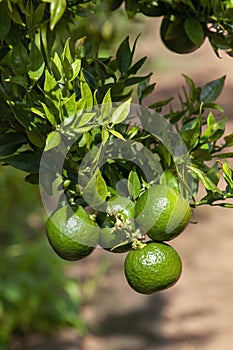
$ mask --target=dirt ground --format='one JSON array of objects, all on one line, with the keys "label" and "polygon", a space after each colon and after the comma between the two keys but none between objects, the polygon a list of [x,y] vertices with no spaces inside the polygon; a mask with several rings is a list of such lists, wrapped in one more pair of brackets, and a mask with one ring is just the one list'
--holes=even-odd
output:
[{"label": "dirt ground", "polygon": [[[192,221],[197,224],[190,224],[183,234],[174,240],[172,244],[177,250],[183,259],[183,272],[180,281],[173,287],[166,291],[149,296],[145,296],[135,293],[128,285],[123,274],[124,254],[112,254],[98,251],[88,258],[89,262],[86,268],[103,257],[107,257],[110,265],[108,272],[100,281],[92,303],[84,307],[83,314],[86,320],[92,325],[90,333],[82,341],[70,333],[57,340],[56,344],[51,345],[48,349],[75,350],[191,350],[197,349],[208,350],[233,350],[233,334],[232,330],[233,318],[233,247],[232,210],[219,208],[200,207],[193,214]],[[222,59],[217,58],[206,41],[202,48],[193,54],[182,56],[171,53],[165,49],[160,41],[158,31],[158,22],[151,19],[139,41],[139,47],[140,55],[148,55],[150,67],[153,67],[154,79],[157,84],[153,100],[156,101],[176,95],[180,91],[184,81],[181,75],[183,73],[192,77],[197,84],[202,84],[226,74],[227,78],[225,89],[219,99],[228,116],[233,120],[232,106],[233,66],[233,59],[222,53]],[[24,349],[38,350],[44,348],[34,339],[25,344]],[[228,126],[229,131],[233,129],[233,123],[229,121]],[[77,266],[78,274],[85,264]]]}]

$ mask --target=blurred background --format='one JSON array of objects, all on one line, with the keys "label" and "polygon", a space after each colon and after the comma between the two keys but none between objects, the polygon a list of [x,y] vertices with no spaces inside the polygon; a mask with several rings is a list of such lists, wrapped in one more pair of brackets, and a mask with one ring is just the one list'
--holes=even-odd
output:
[{"label": "blurred background", "polygon": [[[0,349],[27,350],[53,349],[70,350],[161,350],[188,350],[201,348],[205,350],[231,350],[233,342],[232,326],[233,320],[232,297],[233,293],[232,233],[232,209],[201,207],[193,212],[192,222],[181,236],[172,242],[182,258],[184,267],[181,280],[172,289],[150,296],[136,294],[126,283],[123,273],[124,254],[112,254],[98,249],[84,261],[73,263],[66,263],[57,258],[48,245],[45,235],[44,227],[46,216],[41,203],[38,188],[24,182],[24,173],[4,167],[0,167],[0,197],[1,201],[0,224]],[[156,83],[155,91],[147,100],[147,104],[175,96],[174,110],[179,103],[178,96],[184,84],[183,74],[190,76],[198,86],[227,74],[225,89],[218,100],[229,118],[228,129],[232,131],[233,112],[231,110],[233,78],[232,73],[233,59],[223,54],[221,59],[217,58],[207,42],[197,51],[191,54],[182,56],[168,51],[163,45],[159,36],[160,19],[138,16],[132,24],[121,11],[117,11],[110,20],[101,15],[87,25],[83,19],[76,33],[92,36],[96,36],[96,40],[104,41],[102,53],[112,53],[129,32],[132,42],[140,32],[136,57],[148,56],[147,64],[142,73],[153,72],[152,80]]]}]

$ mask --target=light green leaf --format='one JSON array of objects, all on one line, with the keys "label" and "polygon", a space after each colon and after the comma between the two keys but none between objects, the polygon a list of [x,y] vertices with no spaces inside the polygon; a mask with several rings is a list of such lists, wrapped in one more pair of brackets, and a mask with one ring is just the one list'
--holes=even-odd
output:
[{"label": "light green leaf", "polygon": [[102,142],[104,146],[107,141],[109,137],[109,134],[108,129],[107,131],[104,127],[102,130],[102,135],[101,133],[102,138]]},{"label": "light green leaf", "polygon": [[46,116],[48,120],[53,126],[57,126],[56,117],[55,119],[54,115],[47,106],[46,104],[42,103],[41,103],[45,112]]},{"label": "light green leaf", "polygon": [[224,178],[227,183],[230,187],[232,190],[233,186],[233,181],[232,174],[232,170],[227,162],[225,162],[222,164],[223,176]]},{"label": "light green leaf", "polygon": [[84,189],[83,193],[83,197],[88,204],[93,208],[97,208],[104,204],[105,200],[107,196],[108,192],[107,186],[104,179],[101,174],[100,170],[98,168]]},{"label": "light green leaf", "polygon": [[89,112],[93,107],[93,99],[92,92],[84,77],[83,72],[81,72],[80,80],[80,84],[81,94],[82,98],[86,98],[86,107]]},{"label": "light green leaf", "polygon": [[81,61],[80,59],[76,59],[71,65],[73,70],[73,75],[72,79],[73,81],[76,77],[77,78],[78,75],[80,71],[81,67]]},{"label": "light green leaf", "polygon": [[94,117],[97,114],[94,112],[89,112],[84,113],[78,117],[74,124],[75,129],[76,128],[79,128],[83,126],[88,124]]},{"label": "light green leaf", "polygon": [[124,121],[127,117],[130,111],[130,108],[132,99],[130,97],[130,99],[118,106],[114,111],[112,115],[112,123],[114,124],[118,124]]},{"label": "light green leaf", "polygon": [[[76,95],[74,92],[68,99],[66,99],[64,104],[63,105],[65,119],[69,118],[69,120],[73,119],[76,113],[77,108]],[[65,124],[67,125],[67,120]]]},{"label": "light green leaf", "polygon": [[199,179],[202,183],[206,189],[207,190],[214,192],[216,192],[220,194],[222,194],[222,192],[214,183],[209,177],[205,175],[205,173],[201,170],[193,166],[188,166],[193,173],[196,174]]},{"label": "light green leaf", "polygon": [[137,170],[131,170],[130,174],[129,172],[128,183],[128,190],[134,201],[138,196],[139,194],[141,189],[141,185],[140,180],[136,171]]},{"label": "light green leaf", "polygon": [[68,38],[65,44],[63,52],[61,57],[63,61],[64,59],[65,57],[71,65],[73,61],[72,56],[70,50],[70,38]]},{"label": "light green leaf", "polygon": [[51,0],[50,3],[50,30],[53,30],[55,26],[60,19],[64,13],[66,8],[66,0]]},{"label": "light green leaf", "polygon": [[108,123],[109,120],[110,122],[110,118],[112,110],[112,104],[111,93],[111,89],[108,89],[108,90],[103,99],[101,106],[101,114],[99,118],[98,117],[98,121],[100,124],[104,124]]},{"label": "light green leaf", "polygon": [[50,133],[49,133],[46,140],[46,145],[44,151],[47,151],[58,146],[60,144],[61,140],[61,136],[59,132],[55,131],[54,131]]},{"label": "light green leaf", "polygon": [[126,141],[122,134],[121,134],[118,132],[114,130],[110,129],[108,129],[109,132],[118,138],[124,141]]},{"label": "light green leaf", "polygon": [[41,51],[36,45],[34,41],[32,41],[30,46],[29,61],[30,63],[28,67],[28,74],[30,78],[30,79],[35,80],[35,81],[39,79],[43,73],[45,65],[45,64]]}]

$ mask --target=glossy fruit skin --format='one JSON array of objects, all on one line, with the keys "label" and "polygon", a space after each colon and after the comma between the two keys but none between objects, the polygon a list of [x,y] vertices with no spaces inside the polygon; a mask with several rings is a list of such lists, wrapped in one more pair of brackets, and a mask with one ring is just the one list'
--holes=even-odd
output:
[{"label": "glossy fruit skin", "polygon": [[168,241],[173,239],[182,232],[190,221],[191,211],[189,204],[185,199],[169,186],[165,185],[154,185],[144,192],[139,198],[135,206],[135,219],[139,229],[145,231],[152,240],[161,241]]},{"label": "glossy fruit skin", "polygon": [[62,258],[66,260],[72,261],[81,259],[89,255],[95,248],[98,243],[99,237],[99,229],[98,225],[91,220],[87,212],[81,207],[78,208],[76,212],[71,215],[67,216],[67,208],[68,207],[64,206],[53,213],[51,217],[47,219],[46,226],[46,232],[48,240],[50,244],[56,253]]},{"label": "glossy fruit skin", "polygon": [[[191,53],[197,50],[201,45],[198,46],[191,41],[186,33],[184,26],[185,20],[185,18],[181,17],[177,17],[174,22],[170,21],[169,17],[165,16],[164,15],[160,28],[160,33],[161,39],[164,44],[167,48],[173,52],[180,54],[186,54]],[[171,31],[171,27],[172,25],[172,29]]]},{"label": "glossy fruit skin", "polygon": [[166,289],[174,285],[180,277],[182,272],[182,262],[176,250],[169,245],[164,243],[150,241],[141,249],[132,250],[127,254],[124,265],[124,270],[126,279],[130,286],[137,292],[143,294],[149,294]]},{"label": "glossy fruit skin", "polygon": [[[106,210],[107,214],[101,224],[101,227],[99,243],[101,247],[108,251],[115,253],[123,253],[129,251],[131,247],[131,242],[118,246],[120,244],[127,241],[128,238],[126,233],[128,224],[130,228],[134,228],[134,203],[128,199],[123,197],[118,197],[108,201],[108,205]],[[123,227],[118,226],[118,221],[123,224]]]}]

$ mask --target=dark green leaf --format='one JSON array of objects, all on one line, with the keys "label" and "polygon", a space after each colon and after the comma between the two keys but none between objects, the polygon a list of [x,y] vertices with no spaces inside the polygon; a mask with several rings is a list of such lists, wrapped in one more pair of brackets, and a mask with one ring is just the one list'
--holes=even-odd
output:
[{"label": "dark green leaf", "polygon": [[35,184],[35,185],[39,184],[39,174],[30,174],[25,177],[25,181],[31,184]]},{"label": "dark green leaf", "polygon": [[23,134],[10,132],[5,134],[0,137],[0,156],[6,156],[16,153],[14,152],[22,146],[22,145],[27,143],[28,142],[27,137]]},{"label": "dark green leaf", "polygon": [[20,153],[7,158],[2,159],[5,163],[14,167],[20,170],[31,173],[37,173],[39,172],[40,162],[41,156],[38,155],[31,151],[27,151]]},{"label": "dark green leaf", "polygon": [[193,148],[198,143],[201,133],[201,119],[199,118],[197,118],[190,121],[183,126],[180,132],[180,134],[186,145],[188,149],[189,150]]},{"label": "dark green leaf", "polygon": [[205,37],[205,34],[201,24],[195,17],[187,17],[185,20],[185,30],[189,38],[195,45],[200,46],[201,46]]},{"label": "dark green leaf", "polygon": [[16,73],[20,75],[22,74],[23,75],[27,73],[27,68],[29,61],[27,50],[21,42],[18,42],[16,46],[13,47],[11,58],[12,64]]},{"label": "dark green leaf", "polygon": [[223,146],[228,147],[229,147],[233,146],[233,133],[229,134],[224,137],[225,143],[225,145]]},{"label": "dark green leaf", "polygon": [[0,5],[0,40],[1,40],[5,39],[7,35],[10,30],[11,26],[11,20],[9,16],[4,2],[1,2]]},{"label": "dark green leaf", "polygon": [[131,65],[132,61],[132,54],[130,49],[129,40],[129,36],[127,36],[120,45],[118,49],[116,54],[116,58],[118,66],[119,69],[122,74],[125,74],[128,70]]},{"label": "dark green leaf", "polygon": [[126,88],[127,87],[133,85],[138,84],[145,80],[146,78],[147,80],[147,76],[138,77],[140,76],[136,77],[127,78],[124,82]]},{"label": "dark green leaf", "polygon": [[140,59],[134,64],[130,67],[127,73],[129,75],[133,75],[137,73],[138,71],[143,65],[147,59],[147,57],[145,56]]},{"label": "dark green leaf", "polygon": [[204,102],[212,102],[216,100],[220,94],[223,88],[226,76],[224,76],[220,78],[212,81],[204,85],[201,89],[201,91],[200,100]]}]

